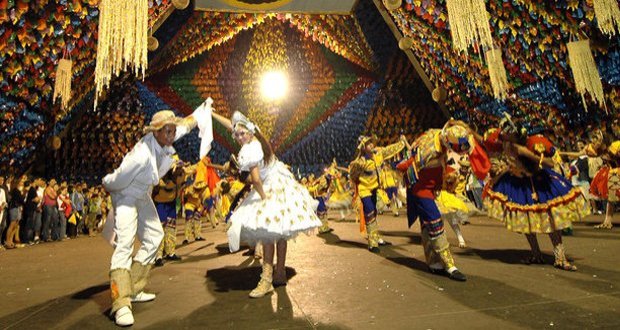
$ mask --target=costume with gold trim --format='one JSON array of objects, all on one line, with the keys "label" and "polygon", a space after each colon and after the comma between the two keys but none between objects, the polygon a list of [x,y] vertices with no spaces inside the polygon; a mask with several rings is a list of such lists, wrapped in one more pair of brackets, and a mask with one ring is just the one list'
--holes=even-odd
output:
[{"label": "costume with gold trim", "polygon": [[176,233],[177,207],[176,202],[178,195],[178,190],[180,183],[172,177],[171,173],[169,173],[162,178],[154,190],[153,200],[161,222],[164,229],[164,238],[161,243],[157,252],[157,259],[161,259],[165,256],[174,256],[176,253]]},{"label": "costume with gold trim", "polygon": [[185,241],[202,240],[201,229],[202,231],[202,215],[204,208],[205,201],[211,198],[211,193],[206,181],[199,181],[186,188],[183,194],[183,205],[186,224],[185,225]]},{"label": "costume with gold trim", "polygon": [[526,143],[528,149],[541,157],[540,161],[536,163],[524,157],[518,156],[516,149],[507,142],[503,143],[503,152],[506,157],[506,166],[485,188],[485,203],[490,217],[503,221],[507,229],[514,232],[527,234],[544,233],[550,233],[570,227],[573,221],[578,221],[589,214],[589,207],[579,188],[574,187],[566,178],[551,169],[542,168],[542,158],[547,157],[554,157],[555,150],[550,142],[542,136],[538,135],[529,138]]},{"label": "costume with gold trim", "polygon": [[[355,182],[357,195],[361,198],[361,203],[363,210],[364,221],[360,221],[360,225],[365,228],[368,238],[368,245],[369,249],[376,249],[382,240],[379,234],[376,220],[377,212],[377,193],[380,186],[381,165],[384,161],[393,157],[403,150],[405,146],[404,142],[400,141],[397,143],[380,148],[375,148],[370,155],[363,154],[350,164],[350,171],[351,179]],[[371,139],[368,137],[362,137],[358,149],[362,150]]]},{"label": "costume with gold trim", "polygon": [[620,141],[615,141],[609,146],[608,151],[609,154],[612,159],[609,165],[605,166],[598,171],[592,181],[590,187],[590,193],[598,198],[612,202],[616,202],[620,201]]}]

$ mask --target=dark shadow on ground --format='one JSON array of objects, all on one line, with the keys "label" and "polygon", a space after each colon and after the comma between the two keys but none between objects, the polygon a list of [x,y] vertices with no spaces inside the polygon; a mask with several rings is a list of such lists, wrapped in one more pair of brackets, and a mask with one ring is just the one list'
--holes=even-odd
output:
[{"label": "dark shadow on ground", "polygon": [[[199,307],[189,315],[181,319],[171,319],[152,325],[147,329],[222,329],[226,328],[239,329],[257,329],[311,328],[343,329],[339,326],[323,324],[314,324],[300,313],[297,307],[293,305],[285,286],[276,288],[275,292],[266,297],[255,299],[248,298],[248,294],[257,284],[261,271],[259,267],[247,268],[236,268],[227,267],[216,269],[208,270],[206,274],[206,289],[214,294],[215,302]],[[287,267],[287,277],[292,278],[295,274],[295,269]]]},{"label": "dark shadow on ground", "polygon": [[[260,279],[261,269],[260,267],[226,267],[211,270],[207,270],[206,278],[214,283],[210,287],[214,292],[245,291],[247,295],[256,285]],[[297,274],[295,269],[290,267],[285,267],[288,281]]]},{"label": "dark shadow on ground", "polygon": [[[463,256],[477,256],[485,260],[496,260],[508,264],[526,264],[525,260],[527,260],[531,255],[530,250],[516,249],[492,249],[486,250],[471,248],[461,250],[459,249],[451,249],[454,255]],[[552,265],[554,261],[554,256],[543,252],[543,258],[546,264]]]},{"label": "dark shadow on ground", "polygon": [[[75,311],[90,301],[94,301],[99,305],[101,313],[106,315],[103,319],[107,321],[107,314],[110,304],[109,291],[109,285],[106,283],[84,289],[84,290],[71,294],[46,301],[37,305],[22,309],[4,317],[0,318],[0,329],[46,329],[60,323]],[[98,314],[95,318],[100,318]]]},{"label": "dark shadow on ground", "polygon": [[367,244],[365,243],[353,241],[345,240],[341,240],[340,237],[332,232],[317,235],[317,237],[323,239],[326,244],[346,248],[360,248],[367,249]]},{"label": "dark shadow on ground", "polygon": [[[416,271],[416,276],[425,279],[428,286],[436,289],[441,287],[442,294],[446,294],[456,303],[477,311],[513,324],[519,327],[535,329],[548,328],[551,323],[556,327],[565,329],[611,328],[620,326],[620,319],[604,311],[595,311],[578,306],[589,303],[585,296],[582,303],[556,301],[553,297],[544,297],[519,287],[519,283],[507,283],[480,276],[468,276],[468,282],[455,282],[446,277],[429,273],[425,261],[406,256],[398,252],[392,246],[382,247],[382,255],[388,260]],[[515,254],[515,251],[498,250],[490,253],[490,259],[497,259],[496,254],[503,253],[509,255]],[[609,296],[613,299],[620,299],[620,293],[616,292]],[[600,288],[608,287],[610,283],[603,283]],[[562,276],[568,276],[568,273],[557,271]],[[581,283],[589,291],[586,281]],[[541,280],[552,280],[541,275]],[[485,255],[485,251],[480,254]]]},{"label": "dark shadow on ground", "polygon": [[418,234],[414,233],[410,231],[380,231],[380,234],[385,237],[404,237],[409,238],[411,244],[421,245],[421,236]]}]

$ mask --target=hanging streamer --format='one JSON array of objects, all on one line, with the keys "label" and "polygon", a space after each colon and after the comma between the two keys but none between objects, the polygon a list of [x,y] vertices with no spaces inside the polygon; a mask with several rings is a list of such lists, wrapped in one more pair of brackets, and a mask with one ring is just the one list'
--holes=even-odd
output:
[{"label": "hanging streamer", "polygon": [[499,100],[503,100],[506,98],[509,87],[506,72],[502,58],[502,53],[499,48],[495,48],[487,51],[485,55],[486,61],[488,66],[489,74],[494,95],[495,98]]},{"label": "hanging streamer", "polygon": [[485,49],[493,49],[489,20],[490,16],[486,9],[485,0],[446,0],[446,5],[448,13],[448,18],[454,47],[459,51],[468,52],[468,47],[471,45],[477,48],[481,46]]},{"label": "hanging streamer", "polygon": [[72,61],[69,59],[60,59],[57,66],[56,75],[53,96],[54,103],[59,97],[61,101],[61,108],[63,111],[67,110],[70,98],[71,98],[71,91],[72,69]]},{"label": "hanging streamer", "polygon": [[102,91],[109,86],[112,75],[117,75],[131,67],[136,76],[141,75],[143,80],[147,66],[148,22],[148,0],[101,0],[99,7],[100,11],[98,33],[97,58],[95,72],[96,93],[95,98],[95,109],[99,97]]},{"label": "hanging streamer", "polygon": [[618,4],[617,0],[593,0],[593,5],[595,14],[598,24],[600,30],[604,33],[610,36],[620,32],[620,8]]},{"label": "hanging streamer", "polygon": [[569,62],[575,81],[576,90],[581,94],[584,107],[587,112],[587,105],[585,99],[585,93],[588,92],[591,96],[599,105],[601,107],[607,110],[600,76],[593,57],[588,40],[580,40],[567,43]]}]

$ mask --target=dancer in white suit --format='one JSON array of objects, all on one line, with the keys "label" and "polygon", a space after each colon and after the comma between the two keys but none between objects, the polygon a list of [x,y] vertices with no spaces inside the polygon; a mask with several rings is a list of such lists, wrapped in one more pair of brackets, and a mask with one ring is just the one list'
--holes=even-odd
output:
[{"label": "dancer in white suit", "polygon": [[[172,111],[166,110],[155,113],[149,126],[145,128],[145,135],[124,158],[120,166],[112,173],[103,178],[103,186],[111,194],[114,213],[113,221],[108,225],[113,231],[115,249],[111,259],[110,274],[112,302],[111,312],[117,325],[126,326],[134,323],[131,307],[131,302],[143,302],[155,299],[155,295],[143,291],[148,279],[148,274],[155,260],[157,250],[164,235],[151,195],[152,189],[170,169],[175,161],[171,156],[175,153],[172,143],[187,133],[203,120],[204,104],[191,115],[185,118],[177,118]],[[132,259],[134,241],[136,234],[141,244],[140,249]],[[211,104],[207,100],[206,107]]]}]

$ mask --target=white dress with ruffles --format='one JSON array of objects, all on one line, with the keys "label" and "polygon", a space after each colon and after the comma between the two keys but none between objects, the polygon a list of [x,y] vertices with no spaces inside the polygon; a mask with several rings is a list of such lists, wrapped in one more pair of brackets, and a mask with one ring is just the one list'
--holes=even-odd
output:
[{"label": "white dress with ruffles", "polygon": [[239,153],[238,162],[241,171],[248,171],[257,165],[267,199],[263,200],[253,188],[234,211],[230,218],[231,226],[228,231],[229,247],[232,252],[239,250],[240,242],[245,242],[252,246],[259,242],[271,243],[281,239],[287,240],[295,237],[302,232],[308,233],[321,226],[321,222],[315,214],[318,203],[301,184],[296,181],[293,175],[281,161],[275,159],[268,164],[264,164],[264,154],[259,141],[255,140],[242,146]]}]

